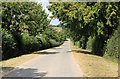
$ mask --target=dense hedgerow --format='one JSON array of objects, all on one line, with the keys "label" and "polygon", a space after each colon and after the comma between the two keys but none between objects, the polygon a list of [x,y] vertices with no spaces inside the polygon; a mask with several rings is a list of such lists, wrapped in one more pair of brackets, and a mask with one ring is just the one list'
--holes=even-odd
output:
[{"label": "dense hedgerow", "polygon": [[75,45],[79,47],[80,45],[78,40],[77,42],[76,40]]},{"label": "dense hedgerow", "polygon": [[32,3],[27,2],[23,3],[19,3],[15,2],[16,3],[11,3],[7,2],[9,3],[2,3],[2,29],[6,29],[7,30],[6,32],[2,31],[2,43],[3,59],[6,59],[17,56],[39,50],[48,48],[62,44],[65,39],[63,32],[57,32],[57,31],[52,29],[51,26],[53,25],[49,25],[51,20],[47,20],[48,14],[44,13],[46,12],[41,9],[43,9],[42,5],[37,3],[31,2]]},{"label": "dense hedgerow", "polygon": [[88,39],[87,44],[87,49],[93,50],[92,49],[92,45],[95,38],[96,37],[91,37],[91,35]]},{"label": "dense hedgerow", "polygon": [[29,35],[24,34],[22,35],[22,39],[23,49],[24,49],[28,51],[35,51],[40,49],[41,45],[37,38],[33,36],[29,36]]},{"label": "dense hedgerow", "polygon": [[39,49],[44,49],[50,47],[48,42],[45,38],[45,37],[40,36],[39,38],[38,36],[38,40],[41,45],[41,48]]},{"label": "dense hedgerow", "polygon": [[56,31],[51,29],[51,30],[48,31],[48,30],[44,32],[41,36],[31,36],[28,34],[22,33],[20,37],[22,38],[18,40],[22,41],[20,42],[21,48],[17,45],[19,45],[18,42],[15,41],[15,39],[12,34],[8,33],[7,31],[3,30],[2,35],[2,40],[3,44],[2,42],[3,57],[1,58],[6,59],[13,57],[14,57],[25,54],[30,53],[34,51],[36,51],[49,48],[61,45],[64,41],[66,38],[66,36],[61,34],[64,34],[61,32],[56,32]]},{"label": "dense hedgerow", "polygon": [[118,50],[119,44],[119,42],[120,36],[117,30],[116,30],[113,35],[112,35],[110,39],[107,40],[107,44],[106,49],[105,56],[110,56],[111,57],[118,58],[119,55],[118,54],[119,50],[118,52],[119,48]]},{"label": "dense hedgerow", "polygon": [[55,31],[53,28],[50,27],[44,31],[43,34],[46,38],[48,40],[49,39],[53,39],[57,42],[60,42],[62,44],[65,40],[67,36],[66,37],[66,33],[65,35],[63,31],[59,32]]},{"label": "dense hedgerow", "polygon": [[6,59],[12,57],[16,56],[15,55],[15,53],[17,49],[15,40],[13,38],[12,34],[9,34],[8,31],[4,30],[2,30],[2,51],[3,49],[2,54],[2,59]]},{"label": "dense hedgerow", "polygon": [[56,40],[51,39],[49,40],[50,42],[51,47],[54,47],[60,45],[60,43],[55,41]]},{"label": "dense hedgerow", "polygon": [[97,36],[95,36],[95,38],[92,44],[92,53],[99,56],[103,56],[104,54],[104,45],[105,47],[104,43],[105,45],[104,37],[101,35]]},{"label": "dense hedgerow", "polygon": [[79,47],[79,48],[86,49],[87,39],[88,41],[87,37],[84,36],[83,35],[79,41],[75,41],[75,45]]},{"label": "dense hedgerow", "polygon": [[82,36],[82,38],[80,40],[81,44],[80,42],[81,46],[81,48],[84,49],[86,49],[86,45],[88,38],[86,36]]}]

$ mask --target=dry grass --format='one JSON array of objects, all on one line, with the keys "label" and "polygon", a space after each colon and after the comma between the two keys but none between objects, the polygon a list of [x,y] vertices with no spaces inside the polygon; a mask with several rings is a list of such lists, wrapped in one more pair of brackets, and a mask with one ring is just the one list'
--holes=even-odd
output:
[{"label": "dry grass", "polygon": [[[55,48],[59,48],[63,46],[64,45],[66,44],[64,42],[64,44],[60,46],[58,47],[51,48],[44,50],[33,52],[32,54],[28,54],[20,56],[15,58],[10,58],[12,59],[5,60],[1,62],[0,63],[1,65],[2,63],[2,70],[0,70],[0,72],[3,71],[1,72],[6,72],[11,70],[25,62],[26,62],[40,55],[42,55],[43,52],[48,52],[54,50]],[[39,52],[39,53],[38,54],[38,52]]]},{"label": "dry grass", "polygon": [[9,59],[1,62],[2,64],[2,71],[5,72],[13,69],[17,66],[25,62],[38,56],[38,54],[27,54],[25,55],[24,55],[14,58]]},{"label": "dry grass", "polygon": [[[74,52],[72,52],[74,55],[83,72],[85,77],[118,77],[118,64],[108,60],[102,57],[101,57],[94,55],[89,54],[85,54],[85,52],[90,53],[90,50],[86,50],[78,48],[74,46],[73,45],[71,42],[71,50]],[[79,52],[81,51],[84,53]]]}]

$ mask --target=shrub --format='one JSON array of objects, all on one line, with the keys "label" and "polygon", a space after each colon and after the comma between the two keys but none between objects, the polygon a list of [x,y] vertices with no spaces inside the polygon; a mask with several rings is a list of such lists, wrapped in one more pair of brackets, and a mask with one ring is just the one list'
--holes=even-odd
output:
[{"label": "shrub", "polygon": [[[66,38],[66,33],[65,35],[63,31],[59,32],[58,32],[52,28],[50,27],[46,29],[43,33],[44,37],[45,35],[46,40],[53,39],[58,42],[60,42],[62,45],[63,42]],[[47,38],[46,39],[46,37],[47,37]]]},{"label": "shrub", "polygon": [[33,36],[29,36],[29,35],[24,34],[23,33],[22,38],[23,49],[27,51],[35,51],[40,49],[41,45],[37,38]]},{"label": "shrub", "polygon": [[86,45],[88,38],[86,36],[82,36],[82,37],[79,42],[79,47],[83,48],[81,49],[86,49]]},{"label": "shrub", "polygon": [[3,60],[6,59],[13,57],[16,55],[15,52],[17,49],[15,40],[14,40],[12,35],[8,33],[9,32],[3,29],[2,32],[2,58]]},{"label": "shrub", "polygon": [[64,31],[60,31],[62,32],[58,32],[58,35],[60,39],[60,42],[61,44],[65,41],[67,36],[66,35]]},{"label": "shrub", "polygon": [[92,49],[92,45],[95,38],[96,37],[91,37],[91,35],[88,39],[87,45],[87,49],[93,50]]},{"label": "shrub", "polygon": [[118,52],[119,48],[118,50],[119,44],[119,40],[117,39],[120,39],[120,35],[119,35],[117,30],[116,30],[113,35],[112,35],[110,39],[107,40],[107,44],[105,54],[105,56],[110,56],[115,58],[119,58],[118,56]]},{"label": "shrub", "polygon": [[49,48],[50,46],[50,41],[49,43],[50,38],[46,35],[44,35],[41,37],[42,43],[42,47],[45,48]]},{"label": "shrub", "polygon": [[54,47],[60,45],[60,43],[55,41],[56,40],[51,39],[49,40],[51,47]]},{"label": "shrub", "polygon": [[79,45],[79,41],[77,41],[76,40],[75,45],[79,47],[80,43]]},{"label": "shrub", "polygon": [[95,39],[93,40],[92,49],[92,53],[96,55],[103,56],[104,54],[104,46],[105,44],[104,39],[105,41],[104,36],[100,35],[99,36],[95,36]]},{"label": "shrub", "polygon": [[3,55],[3,59],[7,59],[13,57],[14,57],[25,54],[30,53],[34,51],[38,51],[39,50],[48,48],[57,46],[63,43],[66,38],[65,35],[64,36],[62,32],[57,32],[54,30],[48,29],[50,30],[45,31],[42,35],[43,36],[36,36],[38,37],[31,36],[27,34],[22,34],[21,36],[21,33],[19,33],[9,34],[7,31],[3,30],[2,33],[2,43],[3,41],[2,45]]}]

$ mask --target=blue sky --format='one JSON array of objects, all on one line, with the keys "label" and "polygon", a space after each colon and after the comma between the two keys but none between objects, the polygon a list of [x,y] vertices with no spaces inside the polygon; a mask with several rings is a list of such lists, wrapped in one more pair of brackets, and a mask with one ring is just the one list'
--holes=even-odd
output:
[{"label": "blue sky", "polygon": [[[43,9],[45,9],[45,11],[48,15],[49,13],[49,16],[52,16],[52,13],[45,7],[49,5],[50,5],[48,0],[39,0],[38,3],[42,3]],[[50,23],[52,25],[57,25],[61,22],[57,19],[53,18]],[[47,18],[50,19],[50,17]]]}]

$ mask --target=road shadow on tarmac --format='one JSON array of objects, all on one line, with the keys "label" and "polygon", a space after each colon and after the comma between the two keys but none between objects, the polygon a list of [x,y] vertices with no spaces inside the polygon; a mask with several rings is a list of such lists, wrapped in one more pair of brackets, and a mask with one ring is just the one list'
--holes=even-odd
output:
[{"label": "road shadow on tarmac", "polygon": [[92,52],[81,50],[72,50],[71,52],[81,53],[88,54],[92,54]]},{"label": "road shadow on tarmac", "polygon": [[[48,73],[44,71],[38,71],[38,69],[32,68],[24,68],[26,69],[22,68],[19,68],[16,70],[15,71],[3,76],[2,79],[18,79],[19,77],[24,79],[26,76],[26,78],[29,77],[33,78],[34,77],[43,77]],[[14,75],[13,76],[13,74],[14,74]]]},{"label": "road shadow on tarmac", "polygon": [[5,72],[9,70],[13,70],[15,68],[13,67],[1,67],[0,72]]},{"label": "road shadow on tarmac", "polygon": [[56,54],[60,52],[58,52],[36,52],[33,54]]}]

